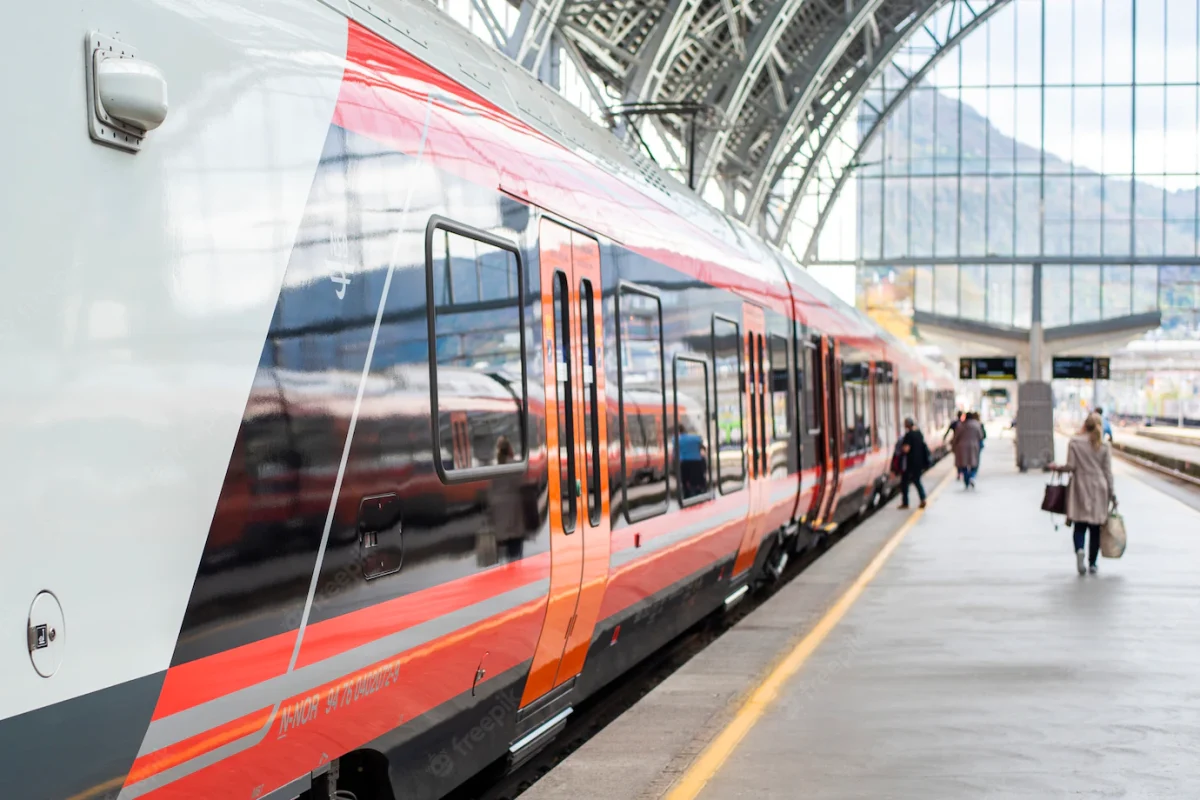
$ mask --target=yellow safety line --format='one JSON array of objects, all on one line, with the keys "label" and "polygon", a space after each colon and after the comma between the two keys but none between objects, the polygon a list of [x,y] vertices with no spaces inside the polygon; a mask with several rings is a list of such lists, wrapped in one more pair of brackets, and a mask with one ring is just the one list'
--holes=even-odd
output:
[{"label": "yellow safety line", "polygon": [[[707,747],[673,786],[666,796],[666,800],[692,800],[697,797],[776,698],[780,690],[795,674],[841,620],[877,574],[906,535],[923,516],[925,510],[917,509],[891,537],[852,584],[818,622],[757,687],[730,722]],[[949,473],[928,496],[927,503],[932,501],[949,482],[954,473]]]}]

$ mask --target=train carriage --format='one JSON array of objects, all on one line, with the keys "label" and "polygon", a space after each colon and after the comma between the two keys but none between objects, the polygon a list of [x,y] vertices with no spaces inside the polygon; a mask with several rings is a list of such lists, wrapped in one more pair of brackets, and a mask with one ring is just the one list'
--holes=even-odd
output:
[{"label": "train carriage", "polygon": [[[688,627],[779,573],[786,556],[875,506],[894,488],[887,467],[905,415],[932,431],[948,422],[950,377],[838,300],[775,249],[661,176],[543,87],[422,3],[265,0],[259,3],[108,0],[72,12],[26,4],[14,13],[27,31],[0,58],[14,67],[39,62],[34,84],[79,89],[38,94],[47,133],[33,146],[6,130],[14,163],[5,215],[10,277],[39,252],[39,286],[5,312],[20,330],[0,344],[5,373],[16,377],[7,398],[6,440],[30,457],[5,485],[9,520],[0,575],[0,617],[8,630],[35,630],[46,607],[62,634],[46,652],[0,648],[0,759],[10,795],[35,798],[312,798],[331,787],[366,798],[440,797],[495,762],[519,763],[561,731],[574,707]],[[89,138],[86,68],[135,52],[170,85],[170,113],[134,150]]]}]

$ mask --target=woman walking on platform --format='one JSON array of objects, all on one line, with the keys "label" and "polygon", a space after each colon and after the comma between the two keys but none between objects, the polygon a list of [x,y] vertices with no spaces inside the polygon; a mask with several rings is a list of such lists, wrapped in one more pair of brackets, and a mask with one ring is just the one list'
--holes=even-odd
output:
[{"label": "woman walking on platform", "polygon": [[[1096,573],[1100,544],[1100,528],[1108,519],[1110,505],[1115,501],[1111,463],[1111,446],[1102,441],[1103,422],[1098,414],[1092,414],[1086,419],[1082,431],[1071,439],[1068,447],[1067,464],[1050,464],[1051,470],[1072,474],[1067,495],[1066,517],[1074,523],[1074,544],[1079,574]],[[1088,536],[1087,566],[1085,566],[1084,536]]]},{"label": "woman walking on platform", "polygon": [[977,416],[969,414],[956,428],[952,442],[955,459],[955,465],[964,483],[964,488],[973,488],[975,475],[978,469],[983,433],[982,425]]}]

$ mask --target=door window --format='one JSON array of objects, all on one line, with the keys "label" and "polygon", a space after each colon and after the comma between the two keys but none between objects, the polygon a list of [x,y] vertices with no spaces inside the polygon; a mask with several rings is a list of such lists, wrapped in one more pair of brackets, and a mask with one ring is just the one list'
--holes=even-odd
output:
[{"label": "door window", "polygon": [[566,275],[561,272],[555,272],[553,288],[555,368],[559,471],[563,531],[567,533],[574,531],[576,519],[576,490],[574,436],[573,389],[570,364],[571,356],[569,291]]},{"label": "door window", "polygon": [[601,510],[600,484],[601,450],[599,443],[598,406],[598,389],[594,316],[594,299],[591,281],[585,279],[580,281],[580,315],[583,351],[583,373],[581,377],[583,392],[583,407],[586,457],[584,467],[589,519],[590,524],[599,525]]}]

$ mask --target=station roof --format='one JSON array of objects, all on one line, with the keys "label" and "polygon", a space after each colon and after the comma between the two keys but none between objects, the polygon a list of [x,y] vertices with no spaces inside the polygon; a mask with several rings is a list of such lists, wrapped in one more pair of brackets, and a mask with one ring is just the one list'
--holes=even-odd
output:
[{"label": "station roof", "polygon": [[[696,150],[696,186],[715,178],[727,193],[737,189],[746,197],[738,216],[753,223],[761,214],[770,191],[810,137],[849,105],[856,105],[871,75],[889,61],[896,48],[927,21],[947,0],[584,0],[565,1],[558,22],[559,32],[600,81],[619,92],[625,104],[659,103],[676,105],[701,104],[709,113],[702,122]],[[687,141],[688,113],[659,115],[657,122],[677,141]],[[981,9],[991,4],[978,0]]]}]

